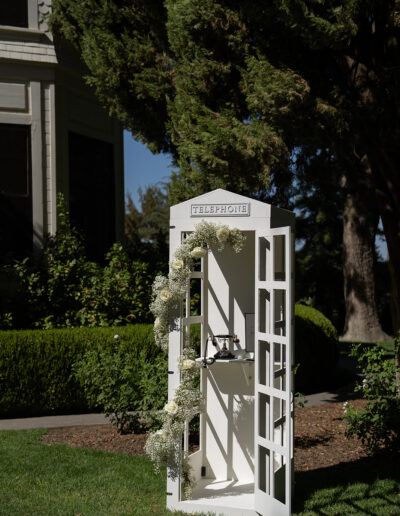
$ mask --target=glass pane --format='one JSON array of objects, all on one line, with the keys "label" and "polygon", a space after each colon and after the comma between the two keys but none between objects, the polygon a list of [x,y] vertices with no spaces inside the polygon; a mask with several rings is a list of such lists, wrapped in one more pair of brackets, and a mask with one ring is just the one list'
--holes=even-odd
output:
[{"label": "glass pane", "polygon": [[272,292],[274,292],[274,335],[286,336],[286,291],[282,289],[276,289]]},{"label": "glass pane", "polygon": [[274,343],[274,388],[285,391],[286,389],[286,344]]},{"label": "glass pane", "polygon": [[31,254],[32,250],[33,236],[32,213],[31,172],[30,126],[7,124],[0,124],[0,153],[1,159],[0,182],[0,217],[1,221],[0,228],[0,263],[11,263],[15,259],[25,258]]},{"label": "glass pane", "polygon": [[269,439],[269,433],[270,411],[270,396],[263,393],[259,393],[259,427],[258,431],[259,435],[265,439]]},{"label": "glass pane", "polygon": [[269,319],[270,295],[268,291],[264,289],[259,289],[259,325],[258,331],[264,333],[269,332],[270,324]]},{"label": "glass pane", "polygon": [[285,463],[284,456],[278,453],[274,452],[273,453],[274,480],[274,491],[273,495],[275,499],[279,500],[280,502],[285,503]]},{"label": "glass pane", "polygon": [[274,236],[274,281],[285,281],[286,277],[285,270],[285,235]]},{"label": "glass pane", "polygon": [[199,450],[200,446],[200,416],[196,415],[189,423],[189,437],[188,442],[189,454],[194,453]]},{"label": "glass pane", "polygon": [[263,341],[259,341],[259,357],[258,361],[259,373],[259,381],[262,385],[269,386],[270,384],[270,343]]},{"label": "glass pane", "polygon": [[269,450],[261,446],[258,446],[259,460],[259,470],[258,485],[259,489],[268,494],[270,493],[270,487],[269,476],[270,466],[269,462],[270,454]]},{"label": "glass pane", "polygon": [[268,270],[270,251],[270,243],[265,237],[259,237],[259,266],[258,277],[260,281],[265,281],[269,279],[268,274]]},{"label": "glass pane", "polygon": [[201,350],[201,323],[197,323],[189,325],[190,342],[190,346],[196,350],[196,354],[200,356]]},{"label": "glass pane", "polygon": [[285,445],[286,441],[285,431],[286,427],[286,422],[285,411],[286,403],[285,401],[275,397],[274,396],[272,400],[273,404],[273,415],[274,423],[273,421],[274,430],[273,441],[277,444],[283,446]]},{"label": "glass pane", "polygon": [[197,316],[201,315],[201,284],[202,280],[200,278],[190,279],[190,316]]},{"label": "glass pane", "polygon": [[105,259],[105,255],[116,240],[115,178],[114,159],[114,145],[108,142],[69,131],[68,159],[69,163],[69,204],[71,223],[85,238],[87,256],[91,260],[103,263]]},{"label": "glass pane", "polygon": [[[28,5],[27,0],[16,0],[8,1],[2,0],[0,3],[0,25],[4,25],[18,27],[28,27]],[[37,4],[36,7],[37,10]]]}]

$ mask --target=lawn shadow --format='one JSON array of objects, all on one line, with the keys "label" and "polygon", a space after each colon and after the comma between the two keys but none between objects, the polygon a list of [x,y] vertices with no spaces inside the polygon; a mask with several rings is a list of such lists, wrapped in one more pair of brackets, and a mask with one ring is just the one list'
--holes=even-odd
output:
[{"label": "lawn shadow", "polygon": [[400,457],[386,454],[368,457],[351,462],[343,463],[330,467],[316,469],[311,471],[295,473],[295,490],[293,500],[293,514],[334,515],[361,514],[382,516],[384,515],[400,515]]}]

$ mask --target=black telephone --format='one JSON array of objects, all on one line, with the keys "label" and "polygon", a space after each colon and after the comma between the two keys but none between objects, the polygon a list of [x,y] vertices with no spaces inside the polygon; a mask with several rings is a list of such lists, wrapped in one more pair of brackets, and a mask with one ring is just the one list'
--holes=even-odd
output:
[{"label": "black telephone", "polygon": [[[223,335],[211,335],[207,337],[205,348],[205,352],[203,360],[203,367],[205,368],[209,365],[213,364],[216,359],[228,360],[229,359],[233,359],[236,357],[228,349],[226,344],[227,340],[232,339],[234,343],[240,342],[236,335],[225,334]],[[214,355],[214,357],[207,357],[208,340],[210,340],[217,349],[217,345],[218,347],[217,339],[223,339],[222,346]]]}]

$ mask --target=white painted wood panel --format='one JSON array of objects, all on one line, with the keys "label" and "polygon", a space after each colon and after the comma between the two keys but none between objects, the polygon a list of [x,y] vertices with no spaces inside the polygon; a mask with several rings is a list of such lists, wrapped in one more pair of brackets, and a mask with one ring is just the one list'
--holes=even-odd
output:
[{"label": "white painted wood panel", "polygon": [[0,109],[12,110],[17,111],[28,111],[27,83],[5,82],[0,82]]},{"label": "white painted wood panel", "polygon": [[[199,479],[199,467],[203,466],[203,476],[196,487],[191,500],[181,501],[178,484],[168,481],[167,507],[190,513],[211,512],[222,516],[257,516],[288,516],[290,512],[291,478],[293,447],[291,358],[293,339],[293,239],[291,227],[280,227],[294,225],[294,214],[274,208],[270,205],[219,189],[171,207],[171,235],[193,231],[198,223],[204,220],[241,229],[248,236],[242,253],[236,254],[228,247],[221,253],[212,250],[203,261],[203,302],[202,357],[208,334],[238,334],[239,343],[229,342],[231,351],[246,348],[246,314],[255,314],[256,357],[254,362],[236,359],[215,362],[202,371],[201,387],[205,402],[205,409],[201,421],[200,449],[193,457],[194,476]],[[271,483],[273,496],[260,491],[259,478],[261,446],[271,456],[267,469],[273,471]],[[268,261],[260,272],[259,236],[269,238]],[[240,216],[221,216],[222,207],[226,206],[226,214],[230,204],[248,204]],[[272,348],[271,357],[260,364],[260,340],[270,340]],[[268,312],[259,328],[260,305],[259,290],[270,291],[263,301],[262,311]],[[176,336],[170,335],[170,367],[172,357],[176,358]],[[216,351],[209,341],[207,356],[212,357]],[[281,486],[286,491],[286,500],[282,502]],[[262,384],[259,375],[262,367],[265,372]],[[208,206],[201,212],[205,215],[199,218],[200,206]],[[174,235],[172,247],[176,247],[178,240]],[[170,378],[170,390],[175,381]],[[263,408],[260,403],[259,396],[263,397]],[[268,396],[270,400],[267,408],[265,400]],[[191,318],[181,319],[189,324]],[[273,224],[279,229],[270,229]],[[196,207],[194,217],[193,203]]]}]

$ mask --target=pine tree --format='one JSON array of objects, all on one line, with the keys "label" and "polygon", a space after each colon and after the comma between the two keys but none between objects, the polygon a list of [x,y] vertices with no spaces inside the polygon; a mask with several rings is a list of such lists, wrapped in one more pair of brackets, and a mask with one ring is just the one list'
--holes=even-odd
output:
[{"label": "pine tree", "polygon": [[[110,111],[121,119],[137,139],[146,142],[152,150],[167,150],[173,154],[180,171],[173,178],[170,191],[172,199],[177,200],[220,186],[245,193],[265,192],[271,184],[280,191],[292,180],[289,158],[294,148],[310,145],[319,149],[329,148],[346,173],[348,184],[355,185],[361,176],[376,197],[388,245],[393,305],[392,314],[395,332],[400,328],[400,199],[398,99],[400,66],[399,43],[400,10],[397,1],[353,0],[308,3],[291,0],[277,0],[269,2],[172,0],[143,2],[136,0],[54,0],[54,26],[77,45],[89,70],[89,81]],[[362,198],[356,209],[367,211],[369,199]]]}]

